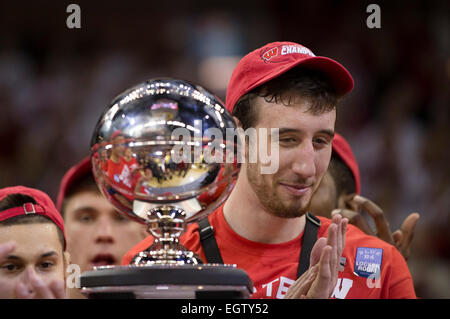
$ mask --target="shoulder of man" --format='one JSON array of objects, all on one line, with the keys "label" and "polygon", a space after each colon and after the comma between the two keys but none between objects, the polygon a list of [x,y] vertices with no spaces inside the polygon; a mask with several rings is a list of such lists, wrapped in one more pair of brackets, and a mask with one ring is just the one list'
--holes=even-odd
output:
[{"label": "shoulder of man", "polygon": [[140,242],[131,248],[125,255],[122,259],[121,264],[122,265],[129,265],[132,259],[140,252],[146,249],[152,245],[154,241],[154,237],[150,235]]}]

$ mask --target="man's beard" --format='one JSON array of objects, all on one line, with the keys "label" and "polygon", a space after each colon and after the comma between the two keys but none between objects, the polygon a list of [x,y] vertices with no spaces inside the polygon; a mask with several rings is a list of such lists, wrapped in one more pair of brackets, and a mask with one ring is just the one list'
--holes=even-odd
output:
[{"label": "man's beard", "polygon": [[256,195],[258,199],[267,212],[274,216],[282,218],[294,218],[303,216],[307,211],[310,205],[312,196],[309,199],[305,206],[300,200],[294,202],[290,205],[280,200],[276,192],[278,186],[276,179],[272,179],[271,185],[266,184],[260,173],[258,171],[258,165],[249,163],[246,168],[247,177],[249,183]]}]

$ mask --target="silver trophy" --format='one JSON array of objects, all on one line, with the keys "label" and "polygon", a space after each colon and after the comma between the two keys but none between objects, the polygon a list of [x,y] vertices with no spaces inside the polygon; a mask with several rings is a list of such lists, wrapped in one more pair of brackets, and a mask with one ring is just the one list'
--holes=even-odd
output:
[{"label": "silver trophy", "polygon": [[117,96],[102,114],[95,128],[91,144],[91,161],[96,182],[104,196],[121,212],[137,222],[146,224],[149,232],[154,238],[154,244],[136,255],[129,266],[113,266],[99,267],[81,276],[82,292],[90,297],[174,298],[227,297],[247,298],[251,292],[252,284],[246,273],[234,265],[206,264],[201,258],[181,244],[179,239],[187,224],[201,220],[223,203],[233,187],[239,170],[238,158],[239,150],[234,121],[219,99],[203,88],[181,80],[171,79],[154,79],[142,83]]}]

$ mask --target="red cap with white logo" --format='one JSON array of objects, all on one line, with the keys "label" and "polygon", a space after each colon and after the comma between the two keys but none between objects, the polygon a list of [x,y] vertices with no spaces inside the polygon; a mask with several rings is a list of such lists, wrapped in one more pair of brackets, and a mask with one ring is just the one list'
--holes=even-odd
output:
[{"label": "red cap with white logo", "polygon": [[[52,220],[61,230],[65,238],[64,222],[62,216],[56,208],[53,202],[47,194],[39,190],[22,186],[16,186],[12,187],[7,187],[0,190],[0,201],[9,195],[18,194],[26,195],[32,197],[36,203],[25,203],[23,206],[10,208],[2,211],[0,211],[0,222],[20,215],[28,215],[35,214],[44,216]],[[66,248],[66,241],[64,237],[64,251]]]},{"label": "red cap with white logo", "polygon": [[227,88],[226,107],[229,112],[232,112],[236,103],[241,97],[257,87],[277,77],[291,69],[297,66],[301,66],[305,68],[321,71],[329,78],[338,96],[342,96],[348,93],[353,89],[354,83],[350,73],[339,63],[329,58],[320,56],[316,56],[307,48],[299,44],[291,42],[273,42],[253,51],[242,58],[236,67],[233,72]]}]

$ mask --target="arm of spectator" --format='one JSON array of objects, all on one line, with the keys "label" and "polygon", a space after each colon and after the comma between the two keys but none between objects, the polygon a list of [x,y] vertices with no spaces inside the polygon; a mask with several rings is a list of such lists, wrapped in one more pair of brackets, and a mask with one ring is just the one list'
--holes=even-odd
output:
[{"label": "arm of spectator", "polygon": [[[372,201],[360,195],[351,195],[346,201],[347,206],[352,209],[339,209],[333,210],[332,215],[339,214],[347,218],[351,224],[355,225],[367,234],[379,237],[381,239],[397,247],[397,248],[406,260],[409,256],[415,226],[419,218],[419,214],[413,213],[408,216],[403,223],[400,229],[391,234],[389,224],[382,209]],[[371,229],[368,223],[360,213],[360,212],[364,210],[373,218],[376,228],[376,233]]]}]

